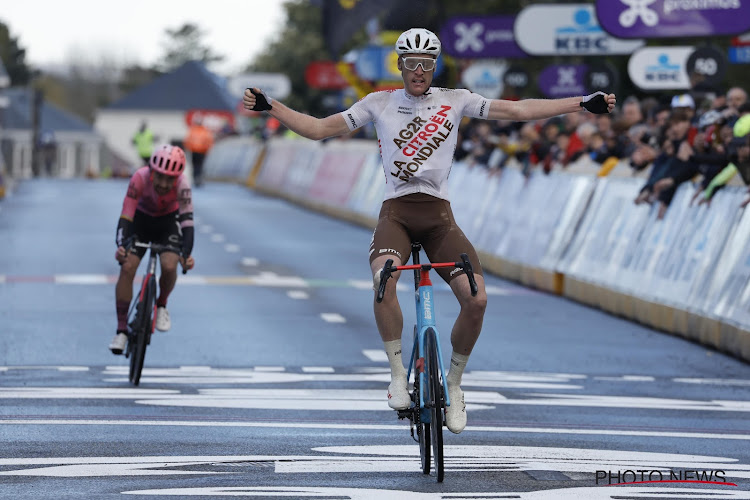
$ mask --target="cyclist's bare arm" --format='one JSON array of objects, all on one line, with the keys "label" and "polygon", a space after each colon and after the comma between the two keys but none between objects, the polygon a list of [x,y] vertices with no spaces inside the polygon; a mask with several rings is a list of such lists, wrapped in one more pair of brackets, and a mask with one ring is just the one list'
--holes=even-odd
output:
[{"label": "cyclist's bare arm", "polygon": [[343,116],[338,113],[321,119],[298,112],[286,106],[278,101],[273,100],[273,108],[267,112],[276,118],[288,128],[300,135],[309,139],[318,140],[348,134],[350,131]]},{"label": "cyclist's bare arm", "polygon": [[[318,140],[348,134],[350,131],[342,115],[336,114],[321,119],[293,110],[277,100],[272,100],[272,109],[266,111],[272,116],[278,119],[281,123],[294,132],[309,139]],[[246,109],[251,110],[255,105],[256,98],[250,90],[246,90],[243,99],[243,104]]]},{"label": "cyclist's bare arm", "polygon": [[[577,112],[582,110],[581,104],[582,100],[581,96],[556,99],[527,99],[516,101],[497,99],[491,101],[488,119],[493,120],[503,120],[522,121],[544,119],[551,118],[563,114]],[[610,94],[605,97],[610,111],[614,108],[616,101],[615,94]]]}]

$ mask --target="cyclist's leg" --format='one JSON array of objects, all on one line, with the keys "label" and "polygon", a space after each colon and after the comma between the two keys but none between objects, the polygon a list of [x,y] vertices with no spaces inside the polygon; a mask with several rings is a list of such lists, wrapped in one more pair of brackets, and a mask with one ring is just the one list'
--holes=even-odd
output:
[{"label": "cyclist's leg", "polygon": [[430,260],[435,262],[456,261],[461,253],[466,253],[472,265],[478,289],[477,295],[472,297],[468,278],[463,270],[456,268],[442,268],[437,271],[450,286],[460,305],[460,311],[451,333],[452,353],[449,371],[446,379],[451,404],[446,411],[446,424],[453,433],[460,433],[466,425],[466,415],[463,391],[460,387],[462,376],[470,354],[480,334],[487,300],[481,265],[476,251],[455,222],[449,204],[445,201],[444,222],[440,224],[442,227],[431,232],[432,237],[425,240],[423,247]]},{"label": "cyclist's leg", "polygon": [[[391,382],[388,393],[389,405],[395,409],[404,409],[410,407],[410,399],[407,388],[406,371],[403,364],[401,340],[403,328],[403,316],[397,297],[396,286],[400,273],[396,272],[387,284],[383,300],[380,304],[374,299],[374,311],[377,327],[390,363],[391,373]],[[370,247],[370,261],[375,287],[379,284],[379,274],[388,259],[393,259],[393,265],[402,265],[408,258],[411,241],[403,226],[390,217],[392,200],[387,200],[383,205],[377,226],[373,234]]]},{"label": "cyclist's leg", "polygon": [[177,279],[177,270],[179,259],[178,254],[171,252],[163,252],[160,256],[161,275],[159,281],[159,295],[156,302],[158,307],[166,307],[168,298],[170,294],[173,290]]},{"label": "cyclist's leg", "polygon": [[[169,296],[173,290],[177,279],[177,270],[179,259],[178,253],[170,252],[164,252],[160,254],[160,267],[161,271],[159,281],[159,294],[156,300],[157,311],[156,316],[156,329],[160,331],[168,331],[171,327],[171,321],[166,307]],[[182,239],[181,231],[176,213],[174,213],[161,217],[159,217],[154,227],[158,232],[153,241],[161,244],[174,246],[180,248]]]},{"label": "cyclist's leg", "polygon": [[159,295],[156,301],[157,308],[155,325],[157,330],[162,331],[168,331],[171,327],[171,320],[167,308],[167,300],[175,285],[177,277],[177,267],[179,259],[178,254],[171,252],[164,252],[160,254],[161,274],[159,280]]},{"label": "cyclist's leg", "polygon": [[117,318],[117,327],[115,336],[111,342],[109,348],[115,354],[122,354],[127,341],[127,326],[129,306],[133,295],[133,283],[135,275],[141,259],[137,253],[130,253],[121,267],[115,289],[116,312]]}]

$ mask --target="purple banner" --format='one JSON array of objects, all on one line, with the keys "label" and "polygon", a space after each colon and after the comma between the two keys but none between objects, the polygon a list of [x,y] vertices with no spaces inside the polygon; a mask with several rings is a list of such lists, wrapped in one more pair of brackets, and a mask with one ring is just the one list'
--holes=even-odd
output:
[{"label": "purple banner", "polygon": [[526,53],[522,51],[515,41],[513,28],[516,16],[493,16],[491,17],[455,17],[450,19],[440,32],[440,38],[445,52],[455,57],[468,58],[524,58],[528,57]]},{"label": "purple banner", "polygon": [[750,0],[725,0],[717,1],[677,0],[596,0],[596,13],[601,27],[613,36],[621,38],[660,38],[729,35],[739,34],[750,30]]},{"label": "purple banner", "polygon": [[544,95],[550,98],[568,97],[572,96],[583,95],[587,93],[586,77],[589,69],[587,65],[582,64],[580,65],[552,65],[547,67],[539,74],[538,81],[538,86]]}]

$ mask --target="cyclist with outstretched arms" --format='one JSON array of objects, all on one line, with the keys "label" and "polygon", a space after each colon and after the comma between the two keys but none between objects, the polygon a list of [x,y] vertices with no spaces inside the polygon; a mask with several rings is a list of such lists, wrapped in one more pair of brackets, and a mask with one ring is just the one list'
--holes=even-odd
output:
[{"label": "cyclist with outstretched arms", "polygon": [[[463,116],[483,119],[523,121],[548,118],[585,109],[598,115],[613,110],[616,100],[614,95],[598,92],[591,95],[550,100],[534,99],[515,101],[488,99],[464,89],[431,88],[436,61],[441,51],[440,41],[434,33],[422,28],[413,28],[401,34],[395,45],[404,85],[403,89],[370,93],[347,110],[321,119],[298,112],[271,98],[260,89],[254,88],[245,90],[243,101],[245,109],[267,112],[299,135],[316,140],[347,134],[370,122],[374,122],[379,142],[386,184],[385,198],[369,249],[370,265],[377,291],[382,269],[387,259],[393,259],[393,265],[405,264],[409,257],[412,241],[419,241],[432,262],[455,261],[462,252],[468,254],[476,275],[478,294],[472,297],[468,278],[461,268],[447,268],[436,270],[449,285],[460,304],[460,311],[451,332],[452,354],[447,380],[451,404],[446,410],[446,424],[453,433],[460,433],[467,423],[463,392],[460,387],[463,371],[481,330],[487,300],[480,262],[475,250],[454,220],[448,197],[448,178],[457,141],[458,126]],[[395,272],[381,303],[374,302],[375,319],[391,366],[391,382],[388,389],[388,403],[391,408],[404,409],[410,406],[406,374],[401,355],[403,318],[395,290],[399,274]]]},{"label": "cyclist with outstretched arms", "polygon": [[181,249],[181,256],[176,253],[165,251],[160,254],[161,275],[159,281],[159,296],[156,301],[157,309],[155,325],[157,330],[166,331],[171,328],[171,321],[166,307],[168,298],[176,283],[178,261],[184,268],[191,269],[195,263],[191,254],[194,240],[193,209],[190,184],[184,174],[186,160],[184,151],[177,146],[163,145],[154,151],[147,166],[140,167],[130,179],[116,233],[117,250],[115,256],[121,267],[115,291],[116,299],[117,329],[109,348],[115,354],[122,354],[127,344],[127,324],[128,308],[132,298],[134,277],[146,249],[138,246],[129,253],[124,246],[126,240],[133,236],[142,242],[153,242]]}]

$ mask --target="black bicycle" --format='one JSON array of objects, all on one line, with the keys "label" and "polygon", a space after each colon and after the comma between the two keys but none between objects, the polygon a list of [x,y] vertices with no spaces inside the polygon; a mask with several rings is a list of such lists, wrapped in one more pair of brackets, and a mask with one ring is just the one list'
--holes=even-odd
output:
[{"label": "black bicycle", "polygon": [[388,258],[381,274],[381,280],[376,300],[380,303],[383,299],[387,282],[393,272],[408,270],[414,270],[416,317],[417,322],[414,328],[414,342],[407,377],[407,381],[413,375],[410,409],[397,410],[398,419],[409,419],[412,438],[419,443],[422,474],[429,474],[432,464],[438,482],[442,482],[444,477],[443,428],[445,421],[445,408],[451,404],[449,396],[437,329],[433,289],[429,274],[431,269],[452,267],[463,269],[469,280],[472,297],[476,295],[478,290],[472,266],[466,253],[461,254],[461,262],[429,263],[420,264],[419,257],[421,247],[420,243],[412,243],[412,265],[393,266],[393,260]]},{"label": "black bicycle", "polygon": [[[138,387],[145,360],[145,354],[153,333],[156,319],[157,282],[156,271],[158,255],[165,251],[174,252],[181,256],[181,249],[170,245],[164,245],[153,243],[143,243],[136,240],[131,240],[124,245],[127,253],[135,247],[145,248],[149,250],[148,265],[138,295],[134,298],[127,317],[131,318],[128,324],[128,343],[125,355],[130,358],[129,382]],[[183,268],[183,274],[187,273],[187,269]]]}]

